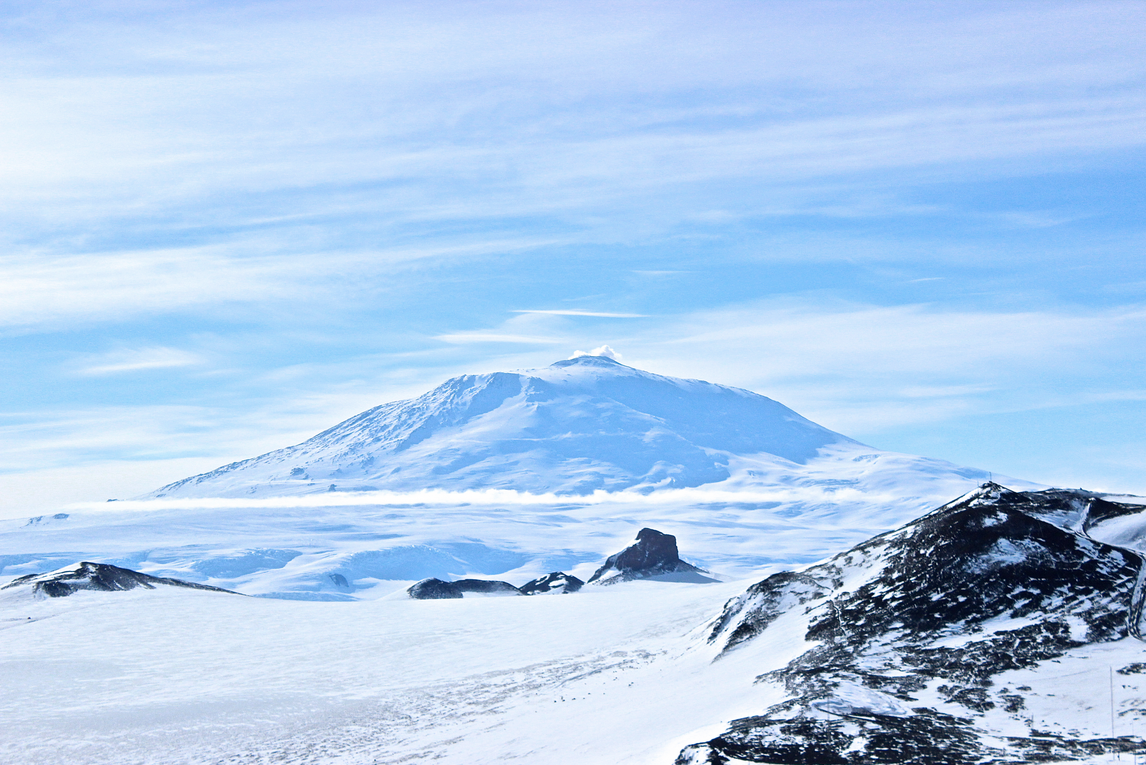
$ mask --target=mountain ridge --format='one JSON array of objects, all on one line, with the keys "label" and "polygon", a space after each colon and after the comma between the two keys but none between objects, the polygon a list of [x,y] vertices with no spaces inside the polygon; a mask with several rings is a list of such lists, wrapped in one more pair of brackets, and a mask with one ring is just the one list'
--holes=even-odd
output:
[{"label": "mountain ridge", "polygon": [[[755,681],[783,687],[783,698],[756,716],[734,720],[724,734],[683,749],[677,765],[719,764],[746,761],[765,763],[1008,763],[1022,761],[1076,761],[1109,751],[1137,751],[1144,743],[1135,735],[1104,736],[1115,720],[1094,714],[1084,727],[1075,720],[1085,711],[1053,702],[1058,710],[1041,720],[1034,712],[1043,699],[1063,696],[1052,665],[1066,664],[1065,674],[1071,684],[1091,666],[1091,652],[1100,648],[1121,674],[1136,673],[1141,654],[1143,556],[1141,548],[1102,542],[1103,522],[1120,518],[1141,530],[1146,507],[1110,501],[1088,491],[1017,492],[988,483],[898,529],[872,538],[821,563],[767,577],[728,602],[706,637],[719,658],[751,648],[767,658],[770,644],[783,645],[793,658],[763,667]],[[1099,502],[1099,519],[1087,529],[1086,520]],[[1115,703],[1111,669],[1110,703]]]}]

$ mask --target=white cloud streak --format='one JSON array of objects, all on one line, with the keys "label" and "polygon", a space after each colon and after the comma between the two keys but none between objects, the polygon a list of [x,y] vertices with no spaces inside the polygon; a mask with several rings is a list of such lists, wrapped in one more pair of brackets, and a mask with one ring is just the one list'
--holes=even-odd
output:
[{"label": "white cloud streak", "polygon": [[[184,311],[208,311],[226,305],[264,306],[269,303],[294,305],[324,301],[345,304],[365,291],[371,293],[394,289],[397,282],[379,278],[383,274],[394,278],[417,268],[420,262],[441,262],[525,251],[551,243],[552,239],[524,237],[496,238],[470,243],[439,242],[415,246],[387,246],[375,250],[321,253],[322,268],[316,267],[317,253],[307,248],[299,252],[296,244],[287,249],[284,242],[260,240],[234,241],[226,245],[104,252],[79,255],[40,253],[0,255],[0,334],[51,330],[94,321],[119,320]],[[279,245],[288,251],[268,253]]]},{"label": "white cloud streak", "polygon": [[552,310],[514,310],[513,313],[522,314],[530,314],[560,316],[610,318],[647,318],[646,314],[604,312],[584,310],[566,309],[556,309]]},{"label": "white cloud streak", "polygon": [[435,336],[434,339],[453,344],[500,343],[534,345],[553,345],[561,343],[560,338],[552,337],[493,332],[473,331],[450,333]]},{"label": "white cloud streak", "polygon": [[166,347],[149,347],[134,349],[123,349],[108,353],[97,359],[91,359],[77,370],[79,375],[95,376],[187,367],[201,364],[205,361],[201,356],[184,350]]},{"label": "white cloud streak", "polygon": [[[872,501],[874,495],[849,487],[786,487],[763,491],[702,488],[664,489],[651,494],[634,491],[607,492],[599,490],[587,495],[562,495],[551,493],[535,493],[498,489],[482,489],[459,491],[432,489],[402,492],[394,491],[346,491],[264,498],[172,498],[118,501],[112,504],[80,502],[69,506],[75,509],[118,512],[181,509],[270,508],[437,505],[442,506],[528,506],[551,505],[563,507],[614,504],[624,506],[662,506],[679,504],[720,503],[823,502]],[[889,501],[897,498],[890,493],[886,496]]]}]

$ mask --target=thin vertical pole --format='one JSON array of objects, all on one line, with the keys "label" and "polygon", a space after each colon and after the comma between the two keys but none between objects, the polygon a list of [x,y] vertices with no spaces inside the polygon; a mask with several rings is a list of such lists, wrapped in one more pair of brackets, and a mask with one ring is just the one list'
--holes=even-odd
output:
[{"label": "thin vertical pole", "polygon": [[[1114,693],[1113,670],[1112,666],[1109,667],[1110,689],[1111,730],[1112,747],[1118,752],[1116,740],[1115,742],[1115,712]],[[1117,758],[1120,759],[1120,752]]]}]

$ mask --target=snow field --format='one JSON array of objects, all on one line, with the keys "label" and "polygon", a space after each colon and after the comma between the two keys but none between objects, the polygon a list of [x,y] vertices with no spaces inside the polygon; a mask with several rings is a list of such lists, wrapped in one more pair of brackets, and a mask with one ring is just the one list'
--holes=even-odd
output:
[{"label": "snow field", "polygon": [[58,763],[63,752],[72,761],[91,763],[314,762],[445,762],[618,763],[671,762],[682,745],[698,740],[698,730],[758,711],[776,700],[776,689],[754,685],[755,650],[712,664],[703,626],[746,582],[706,585],[636,582],[569,596],[432,601],[391,598],[350,603],[309,603],[180,591],[83,592],[65,599],[41,600],[4,594],[0,602],[0,677],[0,715],[6,720],[0,759],[13,763]]}]

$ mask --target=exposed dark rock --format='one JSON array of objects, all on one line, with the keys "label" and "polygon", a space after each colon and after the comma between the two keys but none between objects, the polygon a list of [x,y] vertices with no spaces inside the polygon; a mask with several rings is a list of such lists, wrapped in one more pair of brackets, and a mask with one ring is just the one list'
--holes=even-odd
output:
[{"label": "exposed dark rock", "polygon": [[526,595],[549,594],[554,593],[567,594],[579,591],[585,583],[577,577],[561,572],[553,572],[527,583],[520,588],[521,592]]},{"label": "exposed dark rock", "polygon": [[329,573],[328,576],[334,585],[343,589],[349,589],[350,585],[345,576],[339,573]]},{"label": "exposed dark rock", "polygon": [[780,615],[789,609],[830,593],[834,582],[830,580],[818,581],[814,575],[791,572],[780,572],[750,587],[744,594],[726,604],[724,610],[713,631],[710,641],[728,631],[725,650],[749,639],[760,633]]},{"label": "exposed dark rock", "polygon": [[407,593],[414,599],[451,599],[462,598],[467,593],[493,595],[523,595],[520,590],[507,582],[492,580],[465,579],[452,582],[448,582],[434,578],[429,578],[418,582],[408,588]]},{"label": "exposed dark rock", "polygon": [[409,587],[407,591],[411,598],[416,599],[458,599],[463,597],[463,593],[453,583],[434,578],[426,578]]},{"label": "exposed dark rock", "polygon": [[685,581],[712,582],[717,580],[704,576],[707,572],[679,559],[676,537],[650,528],[644,528],[638,533],[635,543],[624,550],[609,557],[603,565],[588,579],[589,583],[610,584],[637,579],[677,574]]},{"label": "exposed dark rock", "polygon": [[[726,653],[765,634],[779,619],[802,630],[809,648],[787,665],[760,676],[759,681],[781,683],[789,697],[755,717],[737,720],[719,737],[683,749],[678,765],[717,765],[730,762],[785,763],[933,763],[1062,761],[1091,757],[1106,751],[1139,751],[1144,742],[1134,737],[1091,739],[1032,731],[1029,737],[1001,738],[977,727],[987,710],[1023,722],[1024,698],[992,679],[1002,671],[1031,668],[1088,644],[1120,640],[1138,632],[1141,594],[1135,586],[1142,564],[1136,552],[1090,539],[1086,531],[1103,520],[1142,511],[1141,506],[1120,506],[1085,492],[1055,491],[1020,493],[989,483],[976,492],[895,531],[876,537],[820,565],[768,577],[728,603],[708,638]],[[925,685],[940,696],[954,716],[919,705]],[[1140,666],[1132,664],[1119,671],[1129,675]]]},{"label": "exposed dark rock", "polygon": [[677,759],[677,765],[707,764],[722,765],[730,760],[791,765],[843,765],[875,763],[898,763],[917,765],[960,765],[979,761],[978,742],[968,721],[924,710],[919,714],[907,717],[874,714],[831,720],[801,718],[777,719],[754,717],[733,721],[725,733],[707,742],[686,748]]},{"label": "exposed dark rock", "polygon": [[53,597],[64,597],[80,590],[115,591],[131,590],[140,587],[152,589],[160,585],[238,594],[232,591],[207,585],[171,578],[152,576],[128,569],[106,564],[85,561],[59,570],[43,574],[32,574],[19,577],[0,588],[7,589],[22,586],[31,586],[35,593]]}]

